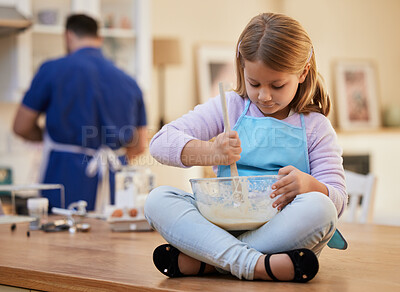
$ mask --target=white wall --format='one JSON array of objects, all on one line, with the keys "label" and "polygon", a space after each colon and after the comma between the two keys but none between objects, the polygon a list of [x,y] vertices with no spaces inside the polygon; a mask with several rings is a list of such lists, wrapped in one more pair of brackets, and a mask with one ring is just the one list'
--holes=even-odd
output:
[{"label": "white wall", "polygon": [[22,184],[37,182],[38,176],[38,169],[40,165],[41,149],[41,145],[38,143],[27,142],[15,136],[12,132],[12,125],[18,105],[13,103],[0,102],[0,167],[11,167],[13,172],[13,183]]},{"label": "white wall", "polygon": [[0,70],[0,100],[8,100],[6,101],[12,100],[17,81],[15,79],[16,71],[16,52],[14,48],[16,47],[16,36],[0,36],[0,68],[11,68],[7,70]]}]

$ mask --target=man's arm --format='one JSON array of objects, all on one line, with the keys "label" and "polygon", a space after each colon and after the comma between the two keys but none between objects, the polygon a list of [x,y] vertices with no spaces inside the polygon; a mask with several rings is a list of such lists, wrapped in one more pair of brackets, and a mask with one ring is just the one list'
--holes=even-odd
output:
[{"label": "man's arm", "polygon": [[144,152],[147,146],[147,127],[145,126],[141,126],[143,127],[138,127],[134,137],[131,143],[126,146],[126,155],[128,160],[130,161],[134,159],[135,157]]},{"label": "man's arm", "polygon": [[25,106],[25,105],[21,104],[18,109],[14,121],[13,129],[14,133],[23,138],[32,141],[43,141],[43,129],[39,127],[38,122],[39,117],[40,113]]}]

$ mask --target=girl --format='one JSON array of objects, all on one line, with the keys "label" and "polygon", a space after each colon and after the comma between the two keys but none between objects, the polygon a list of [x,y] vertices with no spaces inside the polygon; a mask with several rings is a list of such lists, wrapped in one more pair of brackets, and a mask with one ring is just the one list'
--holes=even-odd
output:
[{"label": "girl", "polygon": [[271,220],[256,230],[236,232],[228,232],[209,222],[199,213],[192,195],[176,188],[163,186],[152,191],[147,199],[145,211],[148,221],[169,243],[157,247],[153,254],[154,263],[161,272],[170,277],[200,274],[218,271],[230,273],[239,278],[305,282],[311,280],[319,270],[317,257],[335,232],[336,222],[346,204],[345,186],[340,147],[337,143],[335,133],[327,117],[330,109],[330,101],[317,72],[314,49],[308,35],[298,22],[284,15],[269,13],[264,13],[253,18],[243,31],[238,41],[236,61],[237,87],[235,91],[226,93],[230,121],[235,123],[233,130],[224,134],[223,115],[219,97],[212,99],[165,127],[151,139],[150,152],[161,163],[182,167],[197,165],[220,165],[214,168],[218,176],[229,176],[229,165],[237,161],[239,175],[279,174],[284,176],[274,184],[271,198],[276,198],[273,206],[281,211]]}]

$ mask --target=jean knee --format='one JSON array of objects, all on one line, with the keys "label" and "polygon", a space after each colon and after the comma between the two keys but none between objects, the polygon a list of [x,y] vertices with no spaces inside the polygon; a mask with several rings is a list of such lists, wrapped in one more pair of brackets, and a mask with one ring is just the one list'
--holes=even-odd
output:
[{"label": "jean knee", "polygon": [[146,217],[147,218],[158,211],[159,208],[163,206],[163,202],[162,204],[163,199],[170,189],[170,187],[166,186],[161,186],[152,190],[147,197],[146,200],[144,207],[144,213]]},{"label": "jean knee", "polygon": [[333,224],[333,226],[336,226],[337,218],[337,212],[336,208],[333,203],[329,198],[329,197],[322,193],[318,192],[311,192],[303,195],[307,200],[309,202],[308,207],[308,211],[313,218],[317,222],[328,224]]}]

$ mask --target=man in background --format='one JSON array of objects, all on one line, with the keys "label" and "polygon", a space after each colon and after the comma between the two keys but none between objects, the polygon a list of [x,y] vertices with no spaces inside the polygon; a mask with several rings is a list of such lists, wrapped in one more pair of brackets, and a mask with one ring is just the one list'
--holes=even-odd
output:
[{"label": "man in background", "polygon": [[[88,204],[87,209],[103,212],[106,205],[114,202],[114,172],[118,167],[120,162],[125,163],[144,151],[147,143],[146,128],[146,116],[142,93],[135,80],[116,67],[104,57],[101,51],[102,40],[98,34],[98,23],[92,18],[82,14],[76,14],[68,17],[66,24],[65,40],[68,53],[65,57],[45,62],[37,72],[17,112],[14,123],[14,132],[25,139],[33,141],[44,141],[42,168],[42,182],[63,184],[65,188],[65,206],[79,200],[85,200]],[[60,194],[55,191],[47,191],[42,194],[50,200],[50,207],[61,207]],[[45,130],[40,127],[39,118],[42,113],[46,115]],[[125,151],[125,156],[116,155],[123,150]]]}]

